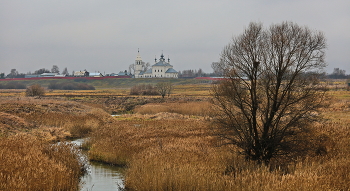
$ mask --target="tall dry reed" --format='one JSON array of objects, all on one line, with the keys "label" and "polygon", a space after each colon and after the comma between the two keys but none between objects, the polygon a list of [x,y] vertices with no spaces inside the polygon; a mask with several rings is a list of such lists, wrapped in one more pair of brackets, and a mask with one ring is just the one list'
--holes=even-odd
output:
[{"label": "tall dry reed", "polygon": [[[83,137],[99,126],[102,126],[112,120],[109,114],[99,108],[96,108],[79,103],[64,100],[24,98],[2,98],[0,101],[0,110],[2,111],[1,116],[7,115],[7,119],[6,123],[18,121],[22,121],[27,124],[27,128],[21,127],[20,132],[24,130],[36,134],[37,136],[47,140],[55,141],[64,139],[68,137]],[[14,129],[19,129],[18,125],[12,127]],[[11,120],[10,117],[17,118],[17,120]]]},{"label": "tall dry reed", "polygon": [[205,101],[200,101],[202,102],[181,102],[171,103],[153,104],[149,104],[141,106],[138,107],[134,109],[134,112],[140,114],[154,114],[162,112],[177,113],[185,115],[190,115],[205,116],[209,115],[209,113],[211,109],[211,105],[209,102]]},{"label": "tall dry reed", "polygon": [[0,138],[0,190],[26,190],[30,191],[35,190],[78,190],[79,182],[79,178],[84,170],[85,162],[80,160],[78,149],[72,145],[66,143],[51,145],[45,143],[32,136],[20,134],[7,138]]},{"label": "tall dry reed", "polygon": [[[350,163],[348,159],[350,155],[350,128],[350,102],[342,100],[335,100],[331,106],[317,114],[326,116],[327,121],[314,124],[312,128],[315,133],[312,141],[314,149],[303,158],[296,159],[292,162],[277,166],[262,166],[245,161],[244,157],[238,154],[237,149],[231,145],[218,146],[216,138],[212,134],[207,121],[185,117],[171,118],[159,118],[160,115],[143,115],[127,115],[117,118],[117,124],[112,124],[107,128],[102,128],[92,133],[90,154],[94,159],[119,164],[127,164],[126,181],[126,187],[131,190],[272,190],[350,190]],[[149,114],[170,111],[169,107],[176,107],[176,104],[158,104],[154,104],[139,108],[135,112]],[[180,113],[184,114],[193,113],[185,111],[185,106]],[[188,111],[193,108],[187,107]]]},{"label": "tall dry reed", "polygon": [[113,121],[110,115],[99,108],[95,108],[74,102],[57,99],[11,98],[7,98],[1,97],[0,103],[0,190],[78,190],[79,182],[81,176],[84,171],[86,161],[82,161],[77,148],[70,144],[62,142],[58,144],[53,144],[60,140],[64,140],[67,138],[85,136],[98,127],[103,127],[105,123],[109,123]]}]

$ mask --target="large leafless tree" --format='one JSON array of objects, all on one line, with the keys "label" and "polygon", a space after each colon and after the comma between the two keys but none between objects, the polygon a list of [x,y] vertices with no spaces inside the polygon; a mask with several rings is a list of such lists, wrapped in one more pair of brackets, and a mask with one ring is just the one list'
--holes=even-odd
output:
[{"label": "large leafless tree", "polygon": [[293,145],[297,145],[297,134],[307,130],[308,123],[316,119],[315,111],[320,107],[324,93],[318,84],[318,73],[325,65],[324,59],[325,55],[326,41],[323,33],[311,30],[291,22],[284,22],[280,24],[275,24],[265,29],[261,23],[250,23],[241,35],[233,37],[232,41],[223,49],[220,63],[215,67],[220,67],[226,78],[222,83],[213,87],[214,102],[216,103],[218,113],[215,118],[215,123],[218,128],[218,134],[230,143],[237,145],[248,159],[267,164],[273,157],[290,153],[293,149]]}]

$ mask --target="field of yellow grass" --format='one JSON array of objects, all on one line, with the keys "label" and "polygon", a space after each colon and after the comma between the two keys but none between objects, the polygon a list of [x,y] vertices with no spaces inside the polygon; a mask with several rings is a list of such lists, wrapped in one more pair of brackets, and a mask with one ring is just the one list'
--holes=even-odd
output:
[{"label": "field of yellow grass", "polygon": [[100,109],[74,102],[60,99],[39,99],[23,97],[0,97],[0,190],[73,190],[78,190],[81,176],[85,169],[86,161],[82,161],[79,155],[79,150],[74,145],[64,142],[56,144],[57,141],[63,141],[70,138],[86,136],[90,132],[105,124],[112,120],[109,114]]},{"label": "field of yellow grass", "polygon": [[40,190],[64,190],[71,191],[78,190],[80,176],[84,173],[85,163],[84,161],[79,160],[79,150],[74,146],[67,143],[57,144],[49,144],[38,139],[34,136],[30,136],[26,134],[18,134],[7,138],[0,136],[0,190],[6,190],[13,191],[21,190],[25,191]]},{"label": "field of yellow grass", "polygon": [[107,122],[110,115],[102,110],[102,109],[89,106],[80,103],[58,99],[39,99],[24,97],[19,97],[15,98],[11,97],[5,97],[0,99],[0,136],[7,136],[19,133],[20,132],[26,132],[30,134],[34,134],[38,137],[42,137],[49,141],[55,141],[71,137],[80,137],[84,136],[94,128]]},{"label": "field of yellow grass", "polygon": [[[231,145],[223,145],[214,135],[210,123],[212,112],[209,94],[210,84],[200,85],[181,85],[174,87],[174,93],[168,98],[162,99],[157,96],[129,96],[127,90],[120,90],[58,91],[47,92],[48,96],[40,99],[24,97],[23,90],[1,90],[0,103],[0,190],[77,190],[84,163],[79,162],[76,157],[77,151],[69,144],[56,145],[51,143],[75,137],[90,137],[84,146],[89,149],[89,159],[126,167],[125,184],[127,190],[194,190],[333,190],[350,190],[350,91],[340,91],[338,84],[327,93],[330,97],[330,106],[318,112],[327,120],[313,123],[312,129],[318,139],[313,150],[307,155],[292,162],[273,166],[260,166],[245,160],[243,156],[238,154],[238,149]],[[110,113],[129,113],[112,117]],[[318,143],[323,152],[318,153]]]},{"label": "field of yellow grass", "polygon": [[[321,138],[315,145],[315,150],[311,151],[308,155],[293,162],[272,168],[272,166],[261,166],[245,161],[243,157],[237,153],[237,148],[231,145],[220,146],[220,142],[213,136],[208,119],[205,115],[210,111],[210,104],[206,102],[153,103],[138,107],[134,110],[136,114],[129,114],[116,117],[117,123],[106,128],[93,132],[89,143],[91,147],[90,154],[91,159],[103,161],[114,164],[126,165],[126,187],[130,190],[350,190],[350,184],[350,138],[350,100],[341,98],[350,92],[333,92],[339,96],[332,96],[334,100],[331,105],[320,112],[327,120],[323,123],[315,123],[312,128]],[[318,153],[317,144],[322,145],[323,153]]]}]

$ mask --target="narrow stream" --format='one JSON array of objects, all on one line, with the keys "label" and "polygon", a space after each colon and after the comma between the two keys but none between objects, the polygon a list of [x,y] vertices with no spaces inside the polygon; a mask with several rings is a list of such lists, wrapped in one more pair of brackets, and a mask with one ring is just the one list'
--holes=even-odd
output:
[{"label": "narrow stream", "polygon": [[[116,191],[121,190],[124,188],[122,172],[123,169],[119,167],[109,165],[97,162],[89,162],[89,167],[88,172],[82,179],[81,191]],[[71,142],[74,143],[78,145],[79,147],[83,143],[84,139],[78,139]],[[87,155],[84,156],[87,157]]]}]

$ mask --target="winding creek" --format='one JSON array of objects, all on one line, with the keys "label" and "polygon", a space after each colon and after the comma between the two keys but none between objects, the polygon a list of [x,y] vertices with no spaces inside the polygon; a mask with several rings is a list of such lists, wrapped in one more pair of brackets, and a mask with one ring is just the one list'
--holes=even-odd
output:
[{"label": "winding creek", "polygon": [[[89,162],[89,166],[88,173],[82,178],[81,191],[101,191],[99,190],[107,191],[112,190],[116,191],[124,188],[122,171],[123,169],[119,167],[113,166],[110,165],[97,162]],[[78,139],[71,142],[74,143],[78,145],[79,147],[83,143],[84,139]],[[81,157],[87,157],[86,152],[83,151],[84,156]]]}]

